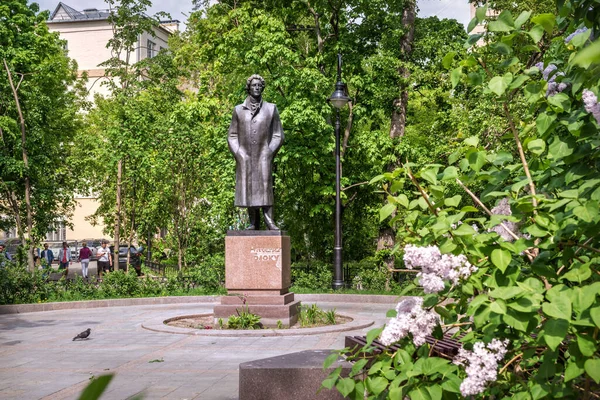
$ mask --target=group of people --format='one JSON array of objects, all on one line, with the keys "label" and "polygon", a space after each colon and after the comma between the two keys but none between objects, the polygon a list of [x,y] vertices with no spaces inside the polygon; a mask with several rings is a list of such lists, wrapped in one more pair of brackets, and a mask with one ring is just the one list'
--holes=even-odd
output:
[{"label": "group of people", "polygon": [[[71,250],[68,246],[67,242],[63,242],[56,258],[53,251],[49,247],[47,243],[44,244],[44,248],[40,253],[38,248],[34,249],[34,259],[35,265],[41,264],[43,268],[49,267],[55,259],[59,264],[59,271],[63,271],[63,275],[67,276],[70,264],[72,264]],[[110,250],[107,245],[108,241],[103,241],[100,247],[96,250],[96,255],[98,259],[98,277],[101,278],[103,272],[107,272],[113,270],[113,264]],[[89,279],[89,263],[92,256],[92,250],[88,247],[86,242],[83,240],[77,259],[81,264],[83,279]],[[12,262],[12,256],[7,252],[4,244],[0,244],[0,267],[4,267],[7,261]]]}]

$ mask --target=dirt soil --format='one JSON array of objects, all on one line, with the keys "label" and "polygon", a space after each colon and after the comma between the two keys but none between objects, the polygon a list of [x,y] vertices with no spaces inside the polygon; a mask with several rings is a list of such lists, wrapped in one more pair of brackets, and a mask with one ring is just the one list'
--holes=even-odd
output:
[{"label": "dirt soil", "polygon": [[[195,316],[185,317],[168,322],[166,325],[184,328],[205,329],[217,329],[215,330],[227,329],[221,327],[213,322],[214,317],[210,315],[208,316]],[[300,326],[299,322],[288,328],[283,329],[301,329],[328,326],[328,324],[316,324],[308,326]],[[352,321],[352,318],[338,315],[336,318],[336,325],[341,325]]]}]

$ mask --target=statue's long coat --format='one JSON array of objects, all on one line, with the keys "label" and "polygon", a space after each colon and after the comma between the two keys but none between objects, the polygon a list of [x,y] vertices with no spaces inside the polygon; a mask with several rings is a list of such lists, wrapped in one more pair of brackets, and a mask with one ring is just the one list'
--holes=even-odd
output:
[{"label": "statue's long coat", "polygon": [[277,108],[274,104],[262,101],[257,111],[253,114],[251,110],[249,97],[244,103],[236,106],[234,110],[228,136],[228,145],[236,160],[236,182],[235,207],[253,207],[272,206],[274,202],[273,189],[272,168],[273,160],[277,152],[283,144],[284,134]]}]

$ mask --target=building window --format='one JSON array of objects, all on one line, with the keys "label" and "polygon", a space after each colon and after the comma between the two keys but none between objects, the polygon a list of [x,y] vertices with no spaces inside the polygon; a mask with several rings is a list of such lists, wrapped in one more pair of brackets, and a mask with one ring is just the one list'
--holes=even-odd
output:
[{"label": "building window", "polygon": [[147,43],[147,58],[152,58],[154,55],[156,44],[150,40],[148,40]]},{"label": "building window", "polygon": [[65,223],[61,221],[52,226],[48,231],[46,236],[46,240],[51,241],[65,241],[66,239],[66,228]]}]

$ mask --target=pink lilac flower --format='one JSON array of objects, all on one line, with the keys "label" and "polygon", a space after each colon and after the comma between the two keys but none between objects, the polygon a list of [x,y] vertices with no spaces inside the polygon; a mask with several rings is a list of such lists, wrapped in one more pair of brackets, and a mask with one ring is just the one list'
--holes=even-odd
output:
[{"label": "pink lilac flower", "polygon": [[582,95],[582,99],[584,103],[584,107],[587,112],[592,114],[599,125],[600,123],[600,104],[598,103],[598,99],[596,95],[591,91],[587,89],[584,89]]},{"label": "pink lilac flower", "polygon": [[465,255],[442,254],[437,246],[418,247],[413,245],[407,245],[405,248],[404,261],[407,268],[412,269],[419,266],[422,270],[417,275],[420,284],[423,288],[425,293],[437,293],[443,290],[445,286],[444,281],[448,281],[455,285],[462,279],[467,278],[478,269],[469,263]]},{"label": "pink lilac flower", "polygon": [[585,32],[589,29],[586,28],[585,27],[578,29],[569,35],[564,39],[564,43],[567,44],[577,35]]},{"label": "pink lilac flower", "polygon": [[460,386],[461,394],[466,397],[479,394],[484,391],[488,383],[496,381],[497,377],[498,362],[502,360],[506,353],[506,348],[508,340],[501,341],[496,338],[486,345],[482,342],[475,343],[472,352],[461,348],[454,360],[455,364],[464,366],[468,377],[464,379]]},{"label": "pink lilac flower", "polygon": [[405,298],[396,306],[397,316],[389,320],[380,337],[381,344],[388,346],[400,340],[405,337],[410,333],[416,346],[421,346],[426,342],[425,337],[433,332],[433,330],[439,322],[439,317],[433,312],[427,311],[422,308],[423,299],[418,297]]}]

